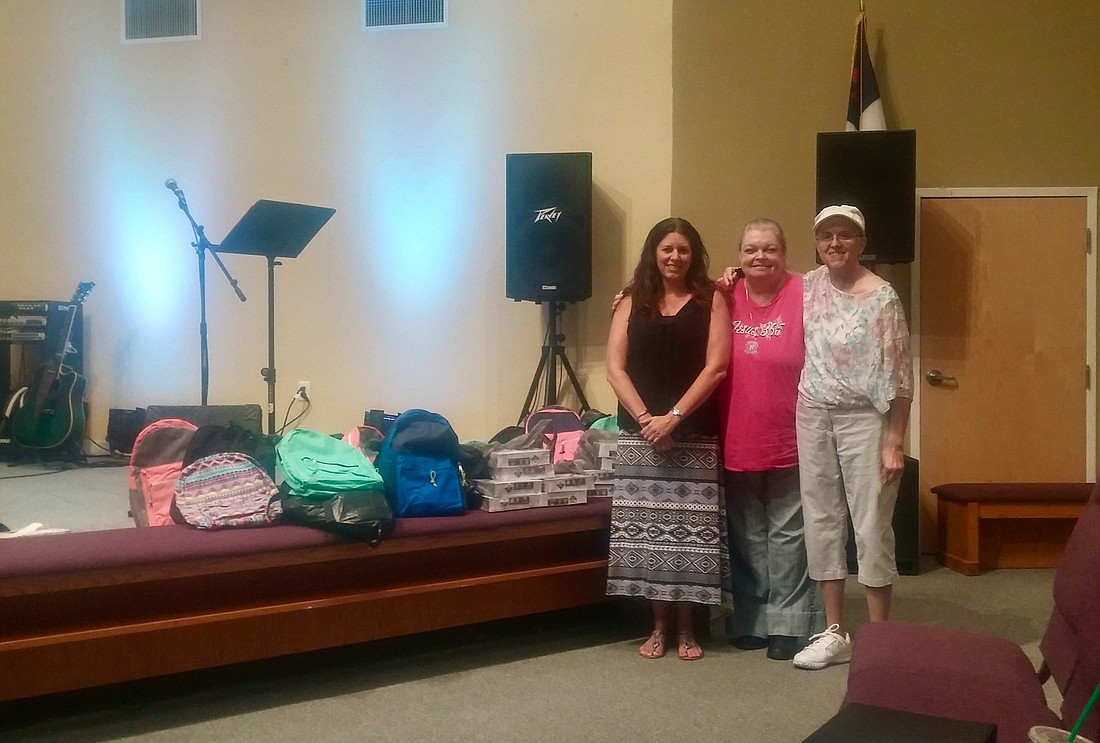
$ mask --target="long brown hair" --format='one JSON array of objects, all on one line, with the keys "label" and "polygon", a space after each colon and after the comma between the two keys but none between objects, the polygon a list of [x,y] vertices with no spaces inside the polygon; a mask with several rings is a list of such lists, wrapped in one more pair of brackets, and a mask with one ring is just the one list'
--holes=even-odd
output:
[{"label": "long brown hair", "polygon": [[677,217],[670,217],[659,222],[650,230],[642,249],[639,262],[635,269],[633,278],[623,292],[632,297],[633,311],[646,316],[659,315],[659,304],[664,292],[664,282],[657,264],[656,253],[657,247],[666,236],[673,233],[681,235],[687,239],[691,248],[691,261],[684,279],[694,301],[709,307],[712,300],[715,283],[708,277],[709,257],[699,233],[688,220]]}]

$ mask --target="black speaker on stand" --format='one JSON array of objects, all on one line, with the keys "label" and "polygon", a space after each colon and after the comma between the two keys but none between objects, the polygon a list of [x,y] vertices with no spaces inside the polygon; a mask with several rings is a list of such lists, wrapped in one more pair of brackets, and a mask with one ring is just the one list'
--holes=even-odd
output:
[{"label": "black speaker on stand", "polygon": [[541,357],[520,417],[521,423],[530,411],[538,388],[545,375],[545,405],[557,404],[557,363],[561,364],[576,392],[583,409],[589,407],[583,391],[566,355],[558,322],[566,303],[581,301],[591,296],[591,277],[592,152],[520,153],[506,155],[506,296],[514,300],[546,303],[548,308],[547,331]]},{"label": "black speaker on stand", "polygon": [[817,134],[817,210],[836,203],[857,206],[866,217],[867,247],[860,263],[875,264],[911,263],[914,259],[916,134],[914,130],[828,132]]},{"label": "black speaker on stand", "polygon": [[583,301],[591,296],[592,153],[538,153],[510,154],[506,156],[506,259],[506,296],[510,299],[539,302],[554,300],[568,302]]}]

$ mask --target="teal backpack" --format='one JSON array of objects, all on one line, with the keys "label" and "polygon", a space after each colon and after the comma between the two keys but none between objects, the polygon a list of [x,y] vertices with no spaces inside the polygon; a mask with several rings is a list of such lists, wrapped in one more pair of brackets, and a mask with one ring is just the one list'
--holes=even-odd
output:
[{"label": "teal backpack", "polygon": [[283,477],[285,488],[291,493],[302,496],[323,498],[338,493],[372,491],[381,491],[383,487],[382,479],[377,470],[359,449],[343,441],[309,429],[296,429],[282,437],[276,447],[276,464]]}]

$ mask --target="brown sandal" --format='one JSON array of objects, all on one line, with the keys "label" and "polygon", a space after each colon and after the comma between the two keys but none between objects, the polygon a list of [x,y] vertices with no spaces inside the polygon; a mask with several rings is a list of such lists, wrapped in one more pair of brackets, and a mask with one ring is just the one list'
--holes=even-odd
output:
[{"label": "brown sandal", "polygon": [[639,651],[641,656],[648,659],[655,659],[663,657],[666,653],[666,632],[659,630],[654,630],[643,644]]},{"label": "brown sandal", "polygon": [[[678,655],[681,660],[691,661],[703,658],[703,651],[691,633],[686,631],[682,631],[678,633],[679,642],[678,647]],[[698,655],[693,655],[691,651],[698,651]]]}]

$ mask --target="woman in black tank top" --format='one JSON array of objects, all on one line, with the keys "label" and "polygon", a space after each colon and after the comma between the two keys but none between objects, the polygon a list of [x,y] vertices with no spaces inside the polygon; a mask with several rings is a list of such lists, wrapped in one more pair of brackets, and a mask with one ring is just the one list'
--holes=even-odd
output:
[{"label": "woman in black tank top", "polygon": [[678,655],[690,661],[702,656],[691,625],[693,603],[729,606],[724,504],[721,495],[716,388],[726,373],[729,355],[730,323],[726,301],[707,276],[708,256],[697,230],[686,220],[671,217],[657,224],[649,233],[631,284],[613,316],[608,345],[608,379],[618,398],[619,444],[617,458],[608,587],[609,594],[640,596],[651,600],[655,628],[639,652],[647,658],[663,657],[674,620],[678,631]]}]

